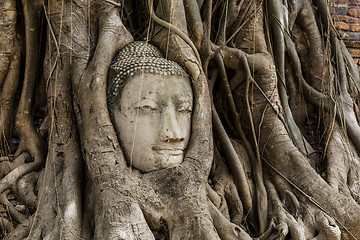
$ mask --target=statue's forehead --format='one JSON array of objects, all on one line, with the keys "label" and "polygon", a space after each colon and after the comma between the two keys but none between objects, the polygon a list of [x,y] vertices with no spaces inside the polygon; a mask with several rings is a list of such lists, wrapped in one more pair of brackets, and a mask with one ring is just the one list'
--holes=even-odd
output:
[{"label": "statue's forehead", "polygon": [[184,97],[191,95],[192,97],[192,90],[188,79],[181,76],[168,76],[149,74],[145,74],[136,76],[130,80],[125,88],[128,91],[139,94],[143,97],[149,95],[153,96],[166,95],[170,95],[175,94],[179,96]]},{"label": "statue's forehead", "polygon": [[148,74],[142,76],[138,76],[134,78],[125,86],[124,91],[121,98],[121,105],[130,105],[134,104],[140,100],[146,99],[150,99],[155,101],[159,104],[166,104],[170,101],[174,103],[188,102],[192,103],[192,90],[188,79],[178,76],[165,77],[161,76],[152,76]]}]

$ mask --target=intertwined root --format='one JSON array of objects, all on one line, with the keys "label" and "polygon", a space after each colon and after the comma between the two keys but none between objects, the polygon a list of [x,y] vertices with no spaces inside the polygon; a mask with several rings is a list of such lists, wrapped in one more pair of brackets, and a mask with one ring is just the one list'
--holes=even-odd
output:
[{"label": "intertwined root", "polygon": [[[16,1],[3,1],[0,5],[0,23],[2,27],[0,35],[0,84],[1,88],[0,101],[0,124],[1,162],[2,166],[1,173],[2,178],[0,181],[1,203],[7,207],[10,219],[15,219],[17,223],[22,223],[26,221],[27,216],[22,213],[11,204],[5,196],[10,190],[19,202],[25,203],[30,207],[35,207],[36,196],[34,194],[34,185],[37,180],[35,175],[32,171],[37,170],[43,162],[43,155],[40,146],[34,146],[31,152],[31,156],[25,152],[19,151],[13,156],[11,138],[14,133],[14,125],[16,94],[19,82],[20,74],[20,52],[16,28],[16,24],[18,19],[16,5]],[[25,143],[24,136],[28,130],[25,124],[32,123],[32,96],[24,96],[22,102],[26,101],[28,108],[21,104],[17,108],[19,112],[26,112],[27,116],[18,117],[16,126],[17,132],[23,141],[19,144],[24,147],[28,142],[39,143],[39,137],[27,137]],[[4,229],[7,230],[13,228],[13,221],[2,218]],[[35,84],[29,86],[27,90],[33,92]],[[26,89],[26,83],[23,83],[23,89]],[[27,72],[24,76],[31,76]],[[33,74],[33,80],[37,76]],[[33,61],[37,62],[36,56]],[[31,48],[29,43],[27,48]],[[38,50],[38,47],[32,50]]]},{"label": "intertwined root", "polygon": [[[271,209],[270,216],[272,216],[272,221],[276,225],[274,228],[275,230],[269,239],[283,239],[287,236],[290,235],[292,239],[326,239],[339,240],[341,237],[341,232],[339,227],[335,220],[319,209],[302,196],[300,201],[291,191],[283,189],[286,184],[275,181],[277,188],[271,181],[267,180],[266,185],[270,198]],[[278,192],[283,192],[283,197],[279,196]]]},{"label": "intertwined root", "polygon": [[[264,8],[263,1],[205,1],[185,0],[161,1],[157,11],[148,11],[145,2],[138,6],[134,1],[125,1],[125,20],[128,30],[121,22],[118,5],[104,1],[51,1],[50,5],[41,5],[42,1],[22,0],[25,26],[24,80],[20,97],[16,97],[20,73],[20,53],[16,32],[16,0],[7,0],[0,3],[0,22],[3,26],[0,33],[0,142],[2,149],[0,156],[0,203],[8,208],[9,218],[0,217],[0,230],[11,231],[7,239],[21,239],[30,235],[32,239],[82,237],[99,239],[121,235],[149,239],[153,238],[151,230],[159,231],[173,239],[190,235],[206,239],[277,239],[351,239],[360,236],[360,209],[354,200],[359,201],[360,181],[358,106],[358,74],[344,47],[332,30],[328,31],[329,20],[324,0],[280,1],[268,1],[268,9]],[[146,30],[142,36],[154,34],[151,41],[187,69],[192,78],[195,97],[192,140],[182,167],[157,173],[143,174],[128,169],[109,118],[106,106],[106,78],[108,66],[115,52],[134,39],[128,29],[137,34],[145,29],[134,14],[139,6],[154,23],[153,33]],[[42,126],[34,126],[34,100],[37,86],[46,86],[47,114]],[[45,59],[44,82],[38,85],[40,42],[40,12],[49,26]],[[92,182],[93,186],[88,202],[99,201],[83,209],[96,211],[87,215],[81,207],[82,197],[82,167],[85,162],[89,172],[86,181]],[[215,135],[215,155],[208,185],[207,179],[212,160],[211,121],[211,103],[206,82],[209,77],[214,104],[212,117]],[[32,216],[25,215],[5,196],[9,193],[27,206]],[[10,155],[9,139],[15,135],[21,140],[14,156]],[[96,217],[94,230],[85,217]],[[336,67],[331,66],[331,58],[336,59]],[[318,30],[320,20],[325,28]],[[240,142],[230,140],[228,133]],[[19,101],[15,117],[14,105]],[[316,9],[322,17],[318,22]],[[155,2],[147,1],[149,7]]]},{"label": "intertwined root", "polygon": [[14,109],[15,93],[18,87],[20,72],[20,52],[19,45],[16,33],[17,14],[15,1],[3,1],[0,5],[0,12],[1,10],[0,19],[1,28],[0,37],[0,85],[1,89],[0,98],[0,134],[1,154],[2,156],[11,154],[10,145],[10,136],[14,114]]}]

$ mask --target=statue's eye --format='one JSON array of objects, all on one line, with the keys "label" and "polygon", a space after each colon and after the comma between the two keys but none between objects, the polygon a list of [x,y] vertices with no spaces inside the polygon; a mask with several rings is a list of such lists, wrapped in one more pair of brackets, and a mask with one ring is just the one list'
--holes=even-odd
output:
[{"label": "statue's eye", "polygon": [[149,99],[144,99],[140,101],[136,107],[138,109],[145,111],[154,111],[159,109],[159,107],[157,103],[153,100]]},{"label": "statue's eye", "polygon": [[190,103],[186,102],[182,103],[179,107],[177,111],[181,113],[191,113],[192,111],[192,109]]},{"label": "statue's eye", "polygon": [[157,110],[158,109],[157,106],[145,105],[141,106],[139,106],[140,109],[145,110]]}]

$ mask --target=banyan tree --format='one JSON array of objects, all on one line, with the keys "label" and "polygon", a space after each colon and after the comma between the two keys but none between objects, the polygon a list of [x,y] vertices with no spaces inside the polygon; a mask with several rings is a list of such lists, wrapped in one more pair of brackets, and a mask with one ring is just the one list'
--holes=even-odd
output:
[{"label": "banyan tree", "polygon": [[24,0],[1,0],[0,5],[0,141],[1,145],[0,168],[0,226],[2,239],[208,239],[232,240],[237,239],[311,239],[315,240],[360,239],[360,83],[359,72],[332,21],[327,0]]}]

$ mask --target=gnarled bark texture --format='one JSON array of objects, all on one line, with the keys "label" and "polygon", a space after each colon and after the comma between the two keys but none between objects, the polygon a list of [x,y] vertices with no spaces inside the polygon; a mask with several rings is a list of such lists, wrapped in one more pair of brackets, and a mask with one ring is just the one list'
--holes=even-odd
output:
[{"label": "gnarled bark texture", "polygon": [[[360,179],[359,72],[332,24],[327,0],[135,0],[114,1],[106,0],[3,0],[0,4],[0,139],[1,146],[0,191],[0,220],[1,238],[6,239],[215,239],[310,239],[317,240],[360,239]],[[123,153],[107,109],[107,81],[108,69],[116,52],[135,40],[147,41],[159,48],[167,58],[177,62],[189,73],[194,95],[191,136],[183,163],[177,167],[144,173],[132,168]]]}]

